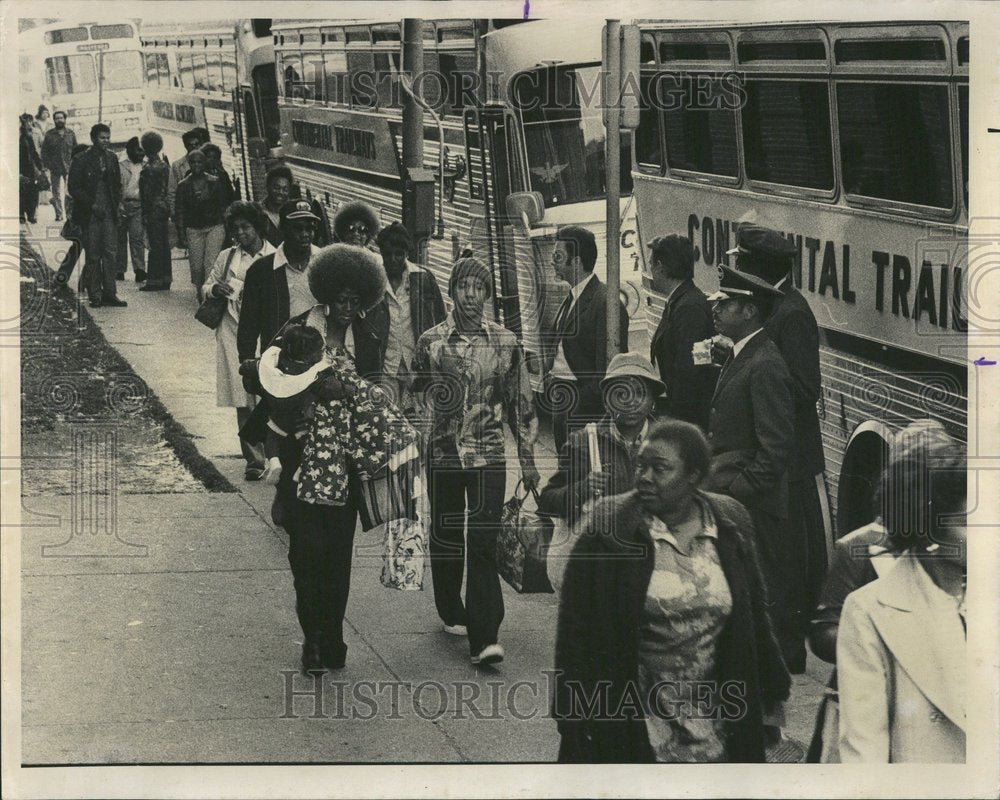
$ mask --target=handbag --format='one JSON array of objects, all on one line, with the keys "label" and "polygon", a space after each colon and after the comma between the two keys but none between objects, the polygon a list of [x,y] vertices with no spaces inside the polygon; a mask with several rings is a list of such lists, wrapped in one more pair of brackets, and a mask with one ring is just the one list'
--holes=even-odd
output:
[{"label": "handbag", "polygon": [[44,170],[40,170],[36,174],[35,183],[36,188],[41,192],[49,191],[51,188],[51,183],[48,176]]},{"label": "handbag", "polygon": [[[211,295],[205,298],[194,315],[196,320],[213,330],[219,326],[226,312],[229,301],[229,297],[218,297]],[[228,275],[231,262],[235,256],[236,250],[235,245],[230,251],[226,261],[222,278],[220,283],[224,283]]]},{"label": "handbag", "polygon": [[[517,593],[553,593],[553,588],[548,578],[546,558],[548,547],[552,537],[552,526],[550,521],[537,513],[523,510],[523,505],[528,495],[520,496],[518,492],[523,483],[523,478],[515,488],[514,494],[505,504],[502,512],[500,530],[497,537],[496,554],[498,573]],[[538,504],[538,493],[532,488],[531,493]]]},{"label": "handbag", "polygon": [[386,523],[383,547],[383,560],[380,581],[384,587],[405,591],[420,591],[423,587],[426,539],[422,522],[405,517],[390,520]]}]

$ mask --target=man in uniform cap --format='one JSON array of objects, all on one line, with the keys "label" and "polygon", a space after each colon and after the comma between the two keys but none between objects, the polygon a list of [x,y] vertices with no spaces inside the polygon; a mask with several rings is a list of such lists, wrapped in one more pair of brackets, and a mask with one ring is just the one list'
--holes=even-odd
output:
[{"label": "man in uniform cap", "polygon": [[826,494],[824,475],[825,462],[817,410],[821,389],[819,354],[819,331],[816,320],[806,300],[794,285],[791,274],[796,247],[778,231],[754,225],[744,225],[739,228],[736,248],[728,253],[736,256],[736,269],[761,278],[783,293],[776,299],[764,329],[783,357],[792,379],[794,445],[789,473],[789,543],[792,550],[791,598],[803,632],[818,602],[832,545],[828,537],[821,500]]},{"label": "man in uniform cap", "polygon": [[797,632],[788,604],[789,567],[787,534],[788,474],[793,447],[791,376],[776,346],[763,331],[763,326],[780,292],[758,277],[721,266],[720,290],[707,298],[714,303],[713,314],[716,331],[736,342],[722,367],[712,400],[708,437],[713,453],[712,472],[707,489],[734,497],[746,507],[753,520],[768,593],[769,611],[782,652],[791,671],[804,672],[804,653],[801,634]]},{"label": "man in uniform cap", "polygon": [[279,211],[279,225],[282,235],[282,242],[273,253],[253,263],[247,271],[243,289],[237,339],[238,356],[241,362],[254,358],[259,346],[262,352],[281,328],[290,318],[306,312],[317,303],[310,289],[307,269],[311,257],[320,251],[311,243],[319,218],[313,211],[309,201],[300,199],[286,202]]}]

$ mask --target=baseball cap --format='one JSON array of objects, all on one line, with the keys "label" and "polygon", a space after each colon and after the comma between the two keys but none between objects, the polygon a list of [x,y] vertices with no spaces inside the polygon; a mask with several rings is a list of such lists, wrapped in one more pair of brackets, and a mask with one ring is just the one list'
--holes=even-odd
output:
[{"label": "baseball cap", "polygon": [[287,220],[307,219],[312,220],[317,222],[321,221],[319,217],[313,213],[311,205],[309,201],[302,199],[289,201],[282,205],[279,211],[279,220],[281,224]]}]

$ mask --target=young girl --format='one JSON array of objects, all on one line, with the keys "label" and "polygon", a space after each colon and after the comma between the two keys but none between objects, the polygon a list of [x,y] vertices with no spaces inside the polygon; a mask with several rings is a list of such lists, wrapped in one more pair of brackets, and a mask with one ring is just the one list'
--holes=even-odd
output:
[{"label": "young girl", "polygon": [[316,395],[312,390],[321,374],[331,368],[322,361],[325,343],[322,334],[314,328],[301,324],[295,324],[286,328],[281,337],[280,348],[276,354],[272,352],[269,365],[265,365],[263,356],[260,372],[261,384],[268,397],[268,429],[264,446],[267,463],[264,480],[271,485],[277,485],[281,472],[280,460],[278,456],[281,440],[290,434],[300,438],[305,435]]}]

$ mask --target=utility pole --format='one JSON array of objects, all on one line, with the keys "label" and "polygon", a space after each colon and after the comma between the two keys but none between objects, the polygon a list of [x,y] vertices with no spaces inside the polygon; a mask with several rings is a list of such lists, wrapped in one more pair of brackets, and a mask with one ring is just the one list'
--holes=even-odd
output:
[{"label": "utility pole", "polygon": [[[403,91],[402,104],[402,143],[403,163],[406,168],[423,168],[423,110],[409,93]],[[424,66],[423,51],[423,19],[403,19],[403,38],[402,71],[412,82],[423,71]]]},{"label": "utility pole", "polygon": [[620,39],[621,25],[619,21],[608,19],[605,25],[603,47],[604,80],[603,107],[603,119],[606,130],[605,147],[606,183],[606,273],[608,301],[606,305],[607,349],[606,357],[608,362],[620,351],[621,344],[619,334],[620,312],[620,266],[619,262],[620,216],[620,160],[621,156],[620,137],[621,58]]}]

